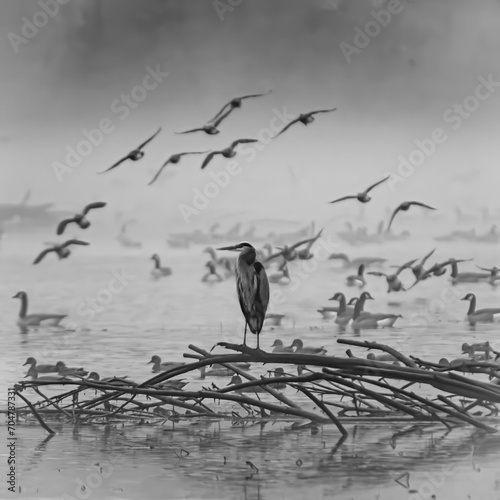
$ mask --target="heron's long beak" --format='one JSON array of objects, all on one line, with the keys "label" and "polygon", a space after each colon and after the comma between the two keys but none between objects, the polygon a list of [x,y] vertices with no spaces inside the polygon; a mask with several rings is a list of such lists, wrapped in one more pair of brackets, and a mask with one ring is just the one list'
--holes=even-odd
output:
[{"label": "heron's long beak", "polygon": [[233,251],[237,251],[237,249],[235,245],[231,246],[217,248],[217,250],[222,250]]}]

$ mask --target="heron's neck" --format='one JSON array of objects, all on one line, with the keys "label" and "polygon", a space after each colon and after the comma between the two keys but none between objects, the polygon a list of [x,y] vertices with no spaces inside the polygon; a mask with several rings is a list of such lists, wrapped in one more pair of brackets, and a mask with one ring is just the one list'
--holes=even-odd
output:
[{"label": "heron's neck", "polygon": [[476,298],[475,296],[470,300],[470,304],[469,309],[467,315],[473,314],[475,312],[476,302]]},{"label": "heron's neck", "polygon": [[28,304],[28,299],[26,294],[23,294],[21,297],[21,306],[19,316],[20,318],[24,318],[27,314]]},{"label": "heron's neck", "polygon": [[250,265],[254,263],[256,259],[256,253],[255,249],[251,248],[247,248],[240,254],[239,259],[242,259],[246,264]]}]

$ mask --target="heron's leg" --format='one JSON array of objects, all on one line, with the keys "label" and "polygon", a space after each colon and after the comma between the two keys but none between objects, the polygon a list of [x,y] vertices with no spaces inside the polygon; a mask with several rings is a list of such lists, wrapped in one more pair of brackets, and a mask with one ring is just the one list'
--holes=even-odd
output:
[{"label": "heron's leg", "polygon": [[244,339],[244,344],[246,347],[246,342],[247,326],[247,321],[245,321]]},{"label": "heron's leg", "polygon": [[259,337],[260,335],[261,334],[257,333],[257,350],[259,350]]}]

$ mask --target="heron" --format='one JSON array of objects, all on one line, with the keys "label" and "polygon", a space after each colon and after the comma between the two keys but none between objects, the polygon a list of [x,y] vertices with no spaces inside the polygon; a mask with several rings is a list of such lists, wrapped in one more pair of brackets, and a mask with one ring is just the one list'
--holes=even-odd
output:
[{"label": "heron", "polygon": [[259,335],[262,329],[269,301],[270,295],[269,283],[265,269],[262,263],[257,260],[257,251],[249,242],[242,242],[236,245],[216,249],[240,252],[236,262],[235,271],[238,297],[241,309],[245,319],[244,345],[246,345],[247,326],[252,333],[257,335],[257,349],[259,349]]}]

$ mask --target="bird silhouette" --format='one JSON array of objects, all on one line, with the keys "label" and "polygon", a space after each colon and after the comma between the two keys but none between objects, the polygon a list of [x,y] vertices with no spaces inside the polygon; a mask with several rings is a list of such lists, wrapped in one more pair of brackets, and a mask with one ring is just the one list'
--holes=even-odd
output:
[{"label": "bird silhouette", "polygon": [[32,264],[37,264],[43,260],[45,256],[52,252],[54,252],[58,255],[59,259],[63,259],[69,257],[71,252],[67,246],[74,245],[83,245],[87,246],[90,243],[75,239],[71,239],[61,244],[56,244],[53,246],[42,251],[36,258]]},{"label": "bird silhouette", "polygon": [[388,227],[386,231],[387,233],[390,229],[393,221],[395,217],[399,211],[408,211],[409,209],[412,205],[416,206],[420,206],[426,208],[430,210],[436,210],[435,208],[417,201],[413,201],[407,202],[409,201],[401,203],[397,208],[396,208],[392,214]]},{"label": "bird silhouette", "polygon": [[210,152],[206,157],[202,164],[201,169],[204,169],[213,158],[216,155],[221,155],[226,158],[231,158],[235,156],[236,152],[235,148],[240,144],[259,142],[255,139],[239,139],[232,142],[230,146],[224,149]]},{"label": "bird silhouette", "polygon": [[371,197],[367,195],[370,191],[387,180],[388,180],[390,176],[388,176],[383,179],[373,184],[364,191],[359,193],[356,195],[351,195],[340,198],[330,202],[331,204],[350,199],[356,199],[362,203],[368,203],[371,199]]},{"label": "bird silhouette", "polygon": [[82,213],[75,214],[72,218],[65,219],[60,222],[57,228],[57,235],[63,234],[65,229],[68,224],[72,223],[76,223],[80,228],[85,229],[90,226],[90,222],[86,217],[89,211],[95,209],[102,208],[106,206],[106,202],[94,202],[85,206]]},{"label": "bird silhouette", "polygon": [[279,133],[274,136],[275,139],[282,134],[292,126],[296,123],[301,123],[307,125],[315,121],[314,115],[316,114],[323,113],[332,112],[337,110],[337,108],[331,108],[333,109],[318,110],[299,114],[299,116],[291,121],[286,125],[282,129]]},{"label": "bird silhouette", "polygon": [[175,164],[179,163],[182,157],[188,155],[194,155],[207,153],[207,151],[204,151],[200,152],[185,152],[171,155],[163,164],[149,183],[148,185],[152,185],[158,178],[162,172],[165,167],[169,164]]}]

